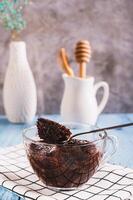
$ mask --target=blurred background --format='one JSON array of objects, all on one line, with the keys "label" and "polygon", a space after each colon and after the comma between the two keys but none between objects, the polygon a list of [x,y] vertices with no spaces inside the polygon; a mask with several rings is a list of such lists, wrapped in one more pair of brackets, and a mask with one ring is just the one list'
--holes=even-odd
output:
[{"label": "blurred background", "polygon": [[[57,57],[60,48],[65,47],[70,57],[71,64],[76,70],[77,68],[74,57],[74,48],[77,41],[81,39],[86,39],[90,41],[92,48],[92,57],[87,69],[89,75],[95,76],[96,81],[104,80],[108,82],[110,86],[110,97],[104,112],[133,112],[133,0],[69,0],[33,0],[25,11],[25,17],[27,20],[27,28],[23,31],[22,38],[27,42],[27,49],[28,59],[36,81],[38,97],[38,114],[43,113],[59,113],[60,105],[64,86],[62,78],[62,72],[59,65]],[[9,50],[10,34],[1,27],[0,28],[0,114],[4,113],[2,95],[3,84],[9,56]],[[103,91],[99,91],[99,98]]]}]

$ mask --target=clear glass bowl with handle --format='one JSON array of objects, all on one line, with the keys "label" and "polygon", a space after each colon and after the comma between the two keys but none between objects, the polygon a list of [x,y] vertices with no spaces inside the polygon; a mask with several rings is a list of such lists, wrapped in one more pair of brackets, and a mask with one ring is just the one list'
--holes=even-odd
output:
[{"label": "clear glass bowl with handle", "polygon": [[[28,159],[34,171],[40,180],[48,187],[55,189],[69,190],[77,188],[81,186],[88,181],[94,174],[98,169],[100,165],[108,159],[115,153],[117,145],[117,138],[111,135],[108,135],[106,131],[90,134],[80,136],[74,140],[69,144],[51,144],[45,143],[41,141],[38,135],[38,131],[36,126],[29,128],[24,130],[23,133],[24,144]],[[95,127],[89,126],[81,124],[73,123],[65,123],[66,126],[71,129],[72,133],[87,131],[97,128]]]}]

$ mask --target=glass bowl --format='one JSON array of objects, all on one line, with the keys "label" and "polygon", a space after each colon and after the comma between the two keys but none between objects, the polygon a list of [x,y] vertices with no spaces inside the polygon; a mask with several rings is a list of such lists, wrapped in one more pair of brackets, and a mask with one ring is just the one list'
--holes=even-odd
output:
[{"label": "glass bowl", "polygon": [[[97,171],[98,167],[116,151],[117,139],[113,136],[109,136],[105,131],[86,135],[82,135],[75,139],[82,140],[86,140],[90,142],[77,142],[75,141],[69,144],[48,144],[41,141],[38,135],[38,131],[36,126],[29,128],[24,130],[23,133],[24,144],[28,159],[34,171],[37,175],[40,180],[48,187],[55,189],[70,190],[75,189],[81,186],[89,180],[94,174]],[[80,124],[70,123],[65,125],[72,130],[70,131],[74,133],[88,131],[92,129],[96,129],[98,127],[92,127]]]}]

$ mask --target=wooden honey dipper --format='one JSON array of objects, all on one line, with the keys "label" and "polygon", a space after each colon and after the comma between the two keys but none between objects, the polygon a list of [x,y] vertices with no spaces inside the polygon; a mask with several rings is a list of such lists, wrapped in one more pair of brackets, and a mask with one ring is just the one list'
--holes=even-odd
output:
[{"label": "wooden honey dipper", "polygon": [[79,77],[84,78],[86,77],[86,62],[87,64],[90,60],[91,54],[91,50],[90,43],[86,40],[83,40],[79,41],[76,45],[75,52],[75,56],[77,63],[79,63],[80,68],[79,71]]}]

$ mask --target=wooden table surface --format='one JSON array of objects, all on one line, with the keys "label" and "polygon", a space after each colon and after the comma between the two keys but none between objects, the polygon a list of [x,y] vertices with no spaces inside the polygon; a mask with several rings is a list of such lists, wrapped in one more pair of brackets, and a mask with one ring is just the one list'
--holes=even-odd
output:
[{"label": "wooden table surface", "polygon": [[[112,163],[117,164],[128,167],[133,168],[133,127],[129,127],[127,128],[119,129],[108,131],[109,134],[117,136],[119,144],[117,151],[110,161]],[[6,147],[22,143],[22,130],[25,128],[30,126],[34,124],[36,120],[30,124],[15,124],[9,123],[5,116],[0,116],[0,147]],[[133,114],[102,114],[99,118],[97,124],[99,127],[103,127],[108,126],[119,124],[131,122],[133,122]],[[2,187],[0,187],[0,200],[23,200],[15,194],[7,190]],[[56,121],[61,122],[61,119],[59,115],[45,115],[46,118],[52,119]]]}]

